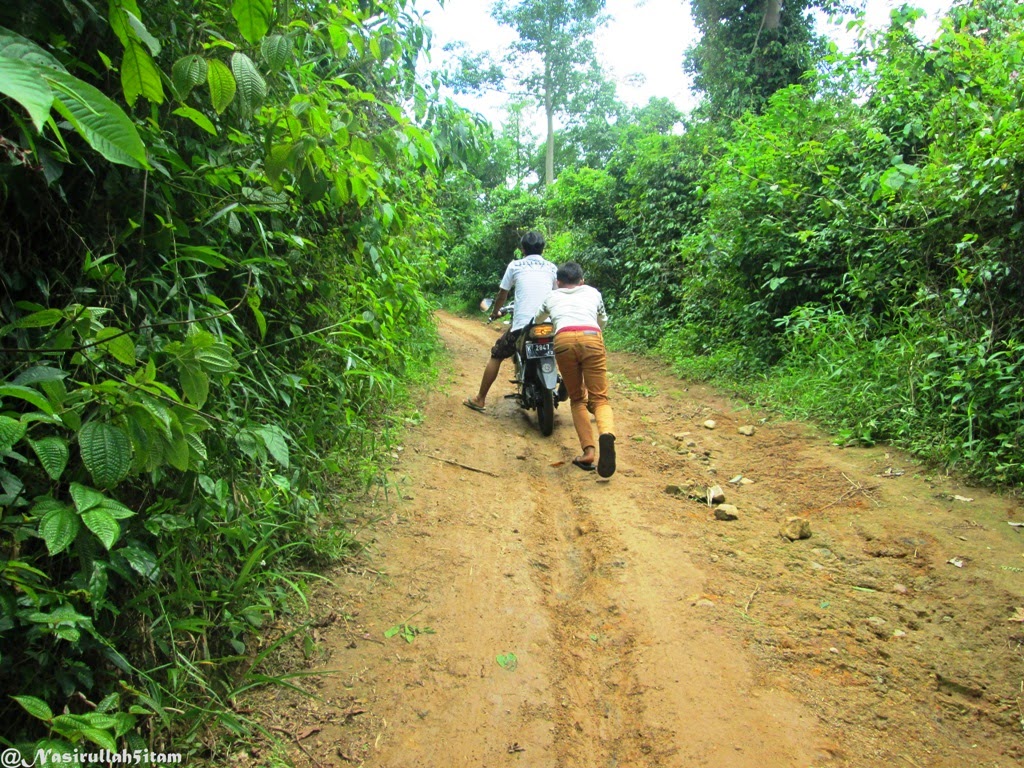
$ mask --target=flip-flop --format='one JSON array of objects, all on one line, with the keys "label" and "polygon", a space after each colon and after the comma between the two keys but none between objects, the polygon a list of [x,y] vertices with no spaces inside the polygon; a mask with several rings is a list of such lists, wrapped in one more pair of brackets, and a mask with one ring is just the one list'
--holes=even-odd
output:
[{"label": "flip-flop", "polygon": [[593,462],[587,462],[583,461],[579,458],[575,458],[572,460],[572,464],[585,471],[593,471],[597,468]]},{"label": "flip-flop", "polygon": [[470,399],[466,399],[463,403],[463,405],[472,410],[479,412],[485,412],[486,408],[477,404]]},{"label": "flip-flop", "polygon": [[599,458],[597,466],[597,470],[600,477],[605,478],[609,477],[614,474],[616,467],[615,440],[614,434],[608,433],[604,433],[599,436]]}]

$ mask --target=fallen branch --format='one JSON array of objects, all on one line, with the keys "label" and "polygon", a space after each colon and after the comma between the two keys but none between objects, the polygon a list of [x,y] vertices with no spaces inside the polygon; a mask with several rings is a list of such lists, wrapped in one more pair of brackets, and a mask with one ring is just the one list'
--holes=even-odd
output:
[{"label": "fallen branch", "polygon": [[295,734],[283,728],[276,726],[269,726],[271,730],[276,731],[291,737],[294,742],[313,764],[319,768],[323,768],[322,764],[310,753]]},{"label": "fallen branch", "polygon": [[816,510],[813,514],[817,514],[833,506],[858,493],[861,493],[873,502],[876,506],[880,506],[879,502],[869,495],[869,491],[874,490],[875,486],[867,489],[863,486],[850,479],[845,473],[842,473],[844,477],[853,487],[842,494],[835,500]]},{"label": "fallen branch", "polygon": [[430,456],[429,458],[471,471],[488,475],[497,478],[501,476],[490,471],[474,467],[451,460]]},{"label": "fallen branch", "polygon": [[748,610],[754,598],[760,589],[760,585],[758,584],[753,591],[747,601],[742,612],[746,615],[748,614]]}]

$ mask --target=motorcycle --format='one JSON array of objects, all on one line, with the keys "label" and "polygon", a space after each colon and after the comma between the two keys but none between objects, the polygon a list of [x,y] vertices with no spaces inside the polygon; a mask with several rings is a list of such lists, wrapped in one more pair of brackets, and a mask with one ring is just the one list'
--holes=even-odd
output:
[{"label": "motorcycle", "polygon": [[[531,320],[519,334],[513,359],[515,372],[513,382],[516,386],[516,392],[504,397],[515,400],[524,410],[536,410],[539,430],[543,436],[551,436],[554,426],[554,412],[560,402],[565,400],[568,396],[557,369],[554,350],[554,326],[550,323],[535,323]],[[514,304],[507,304],[499,311],[499,317],[513,312]],[[490,304],[484,301],[480,308],[489,310]]]}]

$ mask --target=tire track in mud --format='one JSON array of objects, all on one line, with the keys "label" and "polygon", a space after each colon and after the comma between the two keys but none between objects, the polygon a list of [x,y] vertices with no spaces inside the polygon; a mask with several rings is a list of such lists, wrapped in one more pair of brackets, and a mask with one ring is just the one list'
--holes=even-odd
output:
[{"label": "tire track in mud", "polygon": [[613,554],[620,546],[595,524],[588,501],[567,477],[560,484],[561,499],[554,499],[556,492],[534,479],[534,495],[547,501],[536,509],[537,532],[551,531],[545,553],[552,567],[538,570],[536,577],[544,594],[557,650],[552,682],[560,693],[555,712],[555,741],[558,765],[648,766],[645,754],[651,751],[643,736],[647,729],[630,658],[635,644],[634,629],[620,611],[613,593],[614,577],[621,563]]}]

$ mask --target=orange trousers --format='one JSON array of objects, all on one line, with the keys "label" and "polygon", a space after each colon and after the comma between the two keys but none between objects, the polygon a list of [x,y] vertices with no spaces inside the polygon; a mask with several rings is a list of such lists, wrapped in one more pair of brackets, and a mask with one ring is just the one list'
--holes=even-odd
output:
[{"label": "orange trousers", "polygon": [[574,426],[582,449],[596,446],[590,419],[590,411],[594,413],[599,434],[615,432],[614,418],[608,395],[608,385],[606,355],[602,335],[594,331],[562,331],[555,336],[554,346],[558,368],[569,395]]}]

